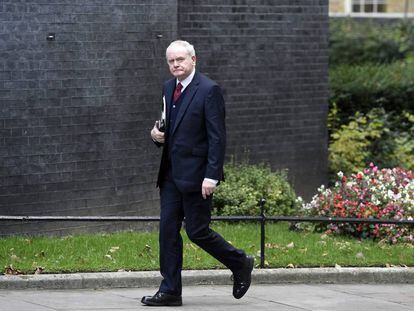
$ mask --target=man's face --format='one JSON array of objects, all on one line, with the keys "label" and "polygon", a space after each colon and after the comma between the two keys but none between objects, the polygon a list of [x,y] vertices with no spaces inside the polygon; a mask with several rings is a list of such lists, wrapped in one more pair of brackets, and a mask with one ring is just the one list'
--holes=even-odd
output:
[{"label": "man's face", "polygon": [[181,81],[188,77],[192,72],[195,66],[196,56],[190,56],[187,51],[184,47],[177,46],[173,46],[168,49],[166,53],[168,63],[171,74],[179,80]]}]

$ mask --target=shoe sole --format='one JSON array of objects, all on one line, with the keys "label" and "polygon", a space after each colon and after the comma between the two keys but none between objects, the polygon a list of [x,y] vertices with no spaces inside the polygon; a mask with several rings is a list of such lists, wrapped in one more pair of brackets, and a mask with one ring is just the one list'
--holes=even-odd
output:
[{"label": "shoe sole", "polygon": [[176,303],[160,304],[144,303],[143,304],[147,306],[161,307],[165,306],[167,307],[182,306],[182,303]]},{"label": "shoe sole", "polygon": [[250,259],[249,268],[251,273],[252,272],[254,267],[254,261],[255,261],[253,257],[250,257],[251,261]]},{"label": "shoe sole", "polygon": [[[250,277],[250,283],[251,285],[251,274],[253,270],[254,266],[254,259],[252,256],[251,259],[249,263]],[[250,285],[249,285],[248,290],[250,286]]]},{"label": "shoe sole", "polygon": [[182,301],[171,302],[163,303],[157,303],[149,301],[145,302],[143,300],[145,299],[142,299],[141,302],[143,305],[150,306],[158,307],[167,306],[182,306]]},{"label": "shoe sole", "polygon": [[161,307],[164,306],[182,306],[182,303],[173,303],[163,304],[147,303],[143,303],[143,302],[141,303],[147,306]]},{"label": "shoe sole", "polygon": [[145,302],[141,301],[142,304],[149,306],[156,306],[160,307],[165,306],[182,306],[182,301],[173,302],[163,303],[157,304],[159,303],[149,302]]}]

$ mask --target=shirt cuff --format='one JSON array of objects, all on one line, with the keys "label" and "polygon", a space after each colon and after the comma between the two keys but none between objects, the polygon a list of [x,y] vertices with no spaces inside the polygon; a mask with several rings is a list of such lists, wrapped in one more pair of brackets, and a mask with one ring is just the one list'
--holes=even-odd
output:
[{"label": "shirt cuff", "polygon": [[207,181],[213,183],[215,185],[217,185],[218,181],[218,180],[208,178],[204,178],[204,181]]}]

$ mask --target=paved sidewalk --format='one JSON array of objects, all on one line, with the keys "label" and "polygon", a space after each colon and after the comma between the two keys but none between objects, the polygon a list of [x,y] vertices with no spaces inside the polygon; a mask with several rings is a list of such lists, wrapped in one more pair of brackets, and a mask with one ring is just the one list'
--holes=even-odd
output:
[{"label": "paved sidewalk", "polygon": [[[335,284],[279,284],[277,285],[253,285],[244,298],[236,301],[231,295],[232,287],[227,285],[213,286],[193,286],[185,287],[183,291],[183,306],[174,309],[191,310],[233,310],[242,311],[246,310],[311,311],[347,311],[351,310],[378,311],[399,311],[414,310],[414,285],[410,284],[345,285]],[[109,289],[93,290],[89,289],[71,290],[0,290],[0,311],[89,311],[98,310],[111,311],[134,310],[165,310],[170,308],[149,307],[141,305],[140,300],[141,296],[155,293],[155,288],[146,288]]]}]

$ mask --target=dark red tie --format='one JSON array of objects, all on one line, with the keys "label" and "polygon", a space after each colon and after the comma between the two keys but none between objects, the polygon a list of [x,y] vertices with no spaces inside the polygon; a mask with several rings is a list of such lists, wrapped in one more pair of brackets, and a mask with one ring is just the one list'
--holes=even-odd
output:
[{"label": "dark red tie", "polygon": [[181,95],[181,91],[183,87],[184,86],[180,83],[178,83],[175,89],[173,96],[173,101],[176,102],[180,96]]}]

